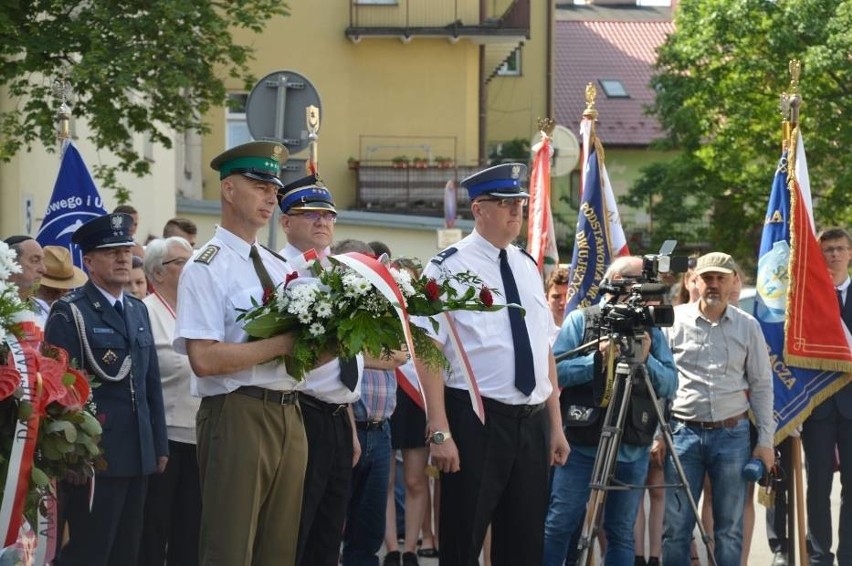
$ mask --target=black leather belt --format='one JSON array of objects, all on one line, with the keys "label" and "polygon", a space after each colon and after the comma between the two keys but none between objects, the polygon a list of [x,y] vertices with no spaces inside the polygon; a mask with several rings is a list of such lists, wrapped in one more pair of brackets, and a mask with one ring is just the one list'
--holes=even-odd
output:
[{"label": "black leather belt", "polygon": [[739,415],[719,421],[702,421],[688,420],[672,417],[673,420],[680,422],[690,427],[706,430],[712,430],[724,428],[730,428],[736,426],[738,422],[748,417],[747,412],[744,412]]},{"label": "black leather belt", "polygon": [[366,431],[377,430],[381,430],[388,419],[384,419],[379,421],[355,421],[356,428]]},{"label": "black leather belt", "polygon": [[328,403],[315,398],[304,393],[299,393],[298,398],[299,396],[300,405],[309,407],[313,409],[332,414],[333,415],[343,414],[348,406],[348,404],[338,404]]},{"label": "black leather belt", "polygon": [[484,407],[488,411],[515,418],[525,418],[533,415],[544,409],[545,403],[533,405],[511,405],[503,403],[487,398],[482,398]]},{"label": "black leather belt", "polygon": [[290,405],[295,404],[297,397],[297,393],[292,391],[280,391],[267,389],[255,386],[243,386],[233,391],[236,393],[268,402],[281,405]]}]

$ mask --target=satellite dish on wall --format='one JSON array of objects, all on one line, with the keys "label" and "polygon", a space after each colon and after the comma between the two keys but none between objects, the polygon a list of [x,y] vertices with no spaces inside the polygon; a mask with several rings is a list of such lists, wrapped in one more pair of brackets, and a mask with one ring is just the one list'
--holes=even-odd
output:
[{"label": "satellite dish on wall", "polygon": [[[580,145],[576,136],[566,127],[560,125],[556,125],[552,133],[551,140],[551,145],[553,149],[553,158],[551,170],[551,176],[556,177],[565,176],[575,169],[579,161],[580,153]],[[533,153],[536,151],[541,140],[541,134],[539,131],[534,137],[531,145]]]}]

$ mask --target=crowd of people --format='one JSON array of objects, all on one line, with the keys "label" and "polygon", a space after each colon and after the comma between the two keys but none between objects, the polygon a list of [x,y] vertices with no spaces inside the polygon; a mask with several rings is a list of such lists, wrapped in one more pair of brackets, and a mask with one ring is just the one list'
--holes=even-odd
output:
[{"label": "crowd of people", "polygon": [[[758,321],[735,305],[743,275],[731,255],[712,251],[695,258],[680,284],[671,328],[648,327],[628,339],[602,322],[623,297],[611,292],[596,306],[564,313],[569,281],[566,269],[555,270],[544,286],[534,259],[513,243],[519,235],[529,194],[524,190],[525,165],[510,163],[488,168],[460,182],[470,196],[474,231],[427,262],[422,274],[440,281],[471,271],[515,307],[493,312],[458,311],[436,324],[413,317],[448,358],[449,372],[410,360],[403,348],[379,359],[363,354],[346,360],[325,352],[301,382],[275,359],[293,352],[293,332],[250,341],[237,315],[262,299],[310,258],[355,251],[384,259],[418,277],[420,265],[392,255],[384,243],[333,239],[337,212],[332,194],[315,175],[284,185],[279,174],[288,150],[274,142],[252,142],[225,151],[210,163],[220,176],[221,218],[212,239],[196,248],[197,227],[188,219],[170,219],[160,237],[140,245],[134,238],[139,214],[128,205],[83,225],[72,236],[83,253],[85,272],[73,265],[67,248],[44,246],[27,236],[8,237],[23,270],[11,278],[44,326],[46,342],[63,347],[92,378],[106,466],[92,484],[83,477],[64,477],[58,486],[59,530],[56,565],[377,565],[384,544],[384,566],[413,566],[424,556],[438,557],[443,566],[493,565],[572,564],[597,541],[607,565],[695,565],[695,503],[704,492],[715,563],[725,566],[747,563],[751,526],[743,520],[753,496],[742,468],[754,458],[771,470],[775,464],[772,373]],[[801,430],[808,474],[808,536],[811,565],[834,564],[828,500],[837,458],[843,485],[852,485],[852,390],[848,385],[816,409]],[[630,489],[610,490],[601,509],[588,507],[602,437],[609,438],[604,406],[615,363],[628,358],[643,370],[636,373],[609,481]],[[852,300],[848,296],[852,238],[840,228],[823,231],[819,240],[837,291],[842,320],[852,330]],[[775,566],[787,565],[786,521],[780,504],[766,517]],[[852,502],[843,498],[836,560],[852,565]],[[616,284],[639,280],[642,258],[622,257],[608,265],[605,281]],[[287,245],[278,252],[257,241],[278,207]],[[396,383],[417,372],[428,411],[424,412]],[[653,404],[656,398],[671,427],[674,456],[667,453]],[[398,529],[393,492],[397,474],[404,484],[404,527]],[[643,501],[647,482],[651,504],[646,520]]]}]

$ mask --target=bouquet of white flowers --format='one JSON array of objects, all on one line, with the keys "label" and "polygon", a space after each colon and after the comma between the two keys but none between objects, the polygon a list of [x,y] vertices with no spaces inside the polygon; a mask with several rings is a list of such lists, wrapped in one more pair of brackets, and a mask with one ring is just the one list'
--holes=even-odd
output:
[{"label": "bouquet of white flowers", "polygon": [[[460,310],[495,311],[505,307],[493,303],[494,290],[487,287],[477,275],[464,272],[450,275],[440,283],[427,277],[415,278],[408,271],[386,266],[372,260],[373,272],[395,292],[389,297],[366,277],[333,256],[325,267],[318,260],[311,266],[315,277],[305,278],[293,273],[278,287],[264,296],[262,302],[241,313],[237,319],[245,321],[244,330],[253,338],[266,338],[290,331],[299,333],[291,356],[284,356],[288,374],[300,380],[307,370],[315,366],[321,352],[330,352],[337,357],[349,358],[363,352],[375,357],[388,356],[391,351],[400,349],[407,343],[406,332],[410,332],[416,356],[432,368],[447,368],[447,361],[424,330],[417,326],[400,322],[399,309],[408,315],[431,317],[445,311]],[[359,254],[346,254],[361,261],[368,258]]]}]

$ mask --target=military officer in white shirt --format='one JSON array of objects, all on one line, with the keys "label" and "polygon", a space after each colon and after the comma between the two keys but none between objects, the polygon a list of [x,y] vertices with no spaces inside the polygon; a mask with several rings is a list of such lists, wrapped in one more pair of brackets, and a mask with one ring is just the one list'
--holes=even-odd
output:
[{"label": "military officer in white shirt", "polygon": [[188,353],[193,372],[192,391],[203,398],[196,419],[202,494],[202,513],[200,537],[200,562],[204,564],[242,564],[265,566],[296,563],[297,528],[308,447],[295,391],[297,383],[274,358],[292,352],[293,337],[291,333],[249,342],[240,322],[235,321],[240,309],[249,308],[283,281],[290,269],[282,257],[258,244],[256,235],[271,220],[282,184],[278,176],[288,152],[282,145],[270,142],[251,142],[224,152],[213,160],[210,166],[220,174],[222,220],[213,237],[185,267],[179,284],[175,350]]}]

